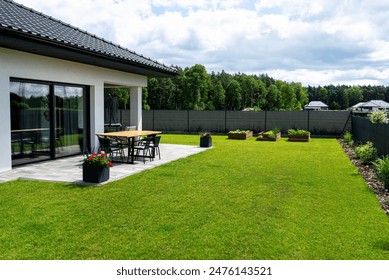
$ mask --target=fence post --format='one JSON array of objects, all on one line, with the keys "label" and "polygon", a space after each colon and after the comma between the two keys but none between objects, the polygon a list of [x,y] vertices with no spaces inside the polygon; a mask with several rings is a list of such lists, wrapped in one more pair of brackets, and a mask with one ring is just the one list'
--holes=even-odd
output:
[{"label": "fence post", "polygon": [[265,120],[264,131],[267,131],[267,110],[265,110]]},{"label": "fence post", "polygon": [[352,111],[350,111],[349,115],[344,126],[342,133],[343,135],[345,132],[345,130],[348,123],[352,114]]},{"label": "fence post", "polygon": [[189,114],[189,110],[187,110],[187,129],[189,133],[190,131],[190,127]]},{"label": "fence post", "polygon": [[224,131],[227,132],[227,110],[225,110],[225,127]]},{"label": "fence post", "polygon": [[307,131],[310,131],[310,110],[307,110]]}]

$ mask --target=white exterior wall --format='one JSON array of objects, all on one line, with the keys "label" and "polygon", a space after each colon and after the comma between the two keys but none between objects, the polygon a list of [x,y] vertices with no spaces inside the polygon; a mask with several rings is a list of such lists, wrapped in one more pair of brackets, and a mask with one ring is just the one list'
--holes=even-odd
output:
[{"label": "white exterior wall", "polygon": [[[0,172],[10,170],[12,165],[11,156],[10,99],[10,78],[17,78],[55,82],[69,83],[90,86],[91,114],[90,123],[91,121],[91,146],[95,147],[97,140],[94,134],[104,132],[104,84],[111,84],[124,87],[139,88],[147,86],[147,77],[145,76],[134,74],[63,60],[46,57],[8,49],[0,48],[0,140],[4,149],[2,159],[0,162]],[[138,123],[138,120],[133,121]]]}]

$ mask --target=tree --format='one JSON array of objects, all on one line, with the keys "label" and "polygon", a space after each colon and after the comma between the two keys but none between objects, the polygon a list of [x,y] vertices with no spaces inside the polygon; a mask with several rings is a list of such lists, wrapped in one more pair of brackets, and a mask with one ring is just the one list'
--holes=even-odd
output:
[{"label": "tree", "polygon": [[278,109],[277,105],[280,93],[276,85],[274,84],[272,84],[268,89],[266,100],[265,110],[276,110]]},{"label": "tree", "polygon": [[319,100],[327,104],[328,103],[328,99],[329,95],[328,94],[328,90],[326,88],[322,87],[320,87],[319,91],[320,95],[320,99]]},{"label": "tree", "polygon": [[294,109],[297,110],[302,110],[305,104],[307,104],[308,100],[308,96],[307,89],[303,88],[301,84],[302,83],[294,83],[294,81],[291,85],[293,86],[296,97],[296,101]]},{"label": "tree", "polygon": [[242,99],[241,92],[241,88],[239,82],[234,79],[233,79],[227,88],[226,93],[226,109],[229,110],[240,110],[241,108],[241,103]]},{"label": "tree", "polygon": [[213,87],[211,97],[210,99],[212,102],[215,110],[224,110],[225,108],[225,103],[226,93],[222,85],[221,81],[218,81]]},{"label": "tree", "polygon": [[200,110],[204,109],[208,101],[208,97],[209,91],[211,87],[211,80],[204,66],[197,63],[196,65],[186,70],[184,74],[183,81],[184,92],[182,93],[186,96],[187,104],[187,109],[191,109]]},{"label": "tree", "polygon": [[283,83],[281,87],[281,94],[283,107],[282,107],[278,109],[293,110],[297,101],[296,94],[295,94],[293,86],[286,83]]},{"label": "tree", "polygon": [[243,108],[252,107],[256,104],[255,96],[257,92],[258,88],[258,83],[256,79],[252,76],[248,76],[244,74],[242,74],[237,77],[237,81],[240,83],[242,95],[242,106]]},{"label": "tree", "polygon": [[142,88],[142,109],[145,110],[150,110],[150,107],[147,102],[148,98],[148,88]]},{"label": "tree", "polygon": [[363,96],[362,89],[358,86],[353,86],[351,87],[346,89],[344,93],[345,94],[347,94],[349,98],[349,105],[352,106],[362,101],[363,100]]},{"label": "tree", "polygon": [[157,109],[157,107],[158,101],[157,103],[158,97],[159,83],[158,79],[154,78],[149,78],[148,81],[148,91],[147,102],[150,108],[153,109]]}]

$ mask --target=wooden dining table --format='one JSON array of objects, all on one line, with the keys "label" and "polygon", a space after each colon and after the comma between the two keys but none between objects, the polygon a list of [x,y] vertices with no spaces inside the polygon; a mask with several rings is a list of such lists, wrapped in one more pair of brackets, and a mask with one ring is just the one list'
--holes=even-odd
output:
[{"label": "wooden dining table", "polygon": [[98,133],[95,135],[102,137],[108,137],[120,139],[126,139],[128,144],[128,158],[127,163],[129,163],[133,164],[134,162],[134,156],[135,138],[146,136],[154,136],[162,133],[161,131],[141,130],[127,130],[123,131],[110,132],[102,133]]}]

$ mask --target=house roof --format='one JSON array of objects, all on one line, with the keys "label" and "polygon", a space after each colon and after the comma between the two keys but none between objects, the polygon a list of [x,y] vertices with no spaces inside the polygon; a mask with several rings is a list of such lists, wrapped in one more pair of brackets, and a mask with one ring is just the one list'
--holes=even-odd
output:
[{"label": "house roof", "polygon": [[367,107],[386,109],[389,109],[389,103],[386,102],[382,100],[369,100],[371,101],[359,103],[353,106],[352,107],[352,108]]},{"label": "house roof", "polygon": [[46,15],[9,0],[0,0],[0,47],[9,48],[37,54],[84,63],[148,76],[169,76],[178,74],[176,70],[163,64],[145,57],[111,42],[105,40],[89,33]]},{"label": "house roof", "polygon": [[360,107],[364,104],[366,103],[364,102],[360,102],[356,104],[351,107],[352,108],[356,108]]},{"label": "house roof", "polygon": [[307,105],[304,107],[327,107],[329,106],[324,103],[320,101],[312,101]]}]

